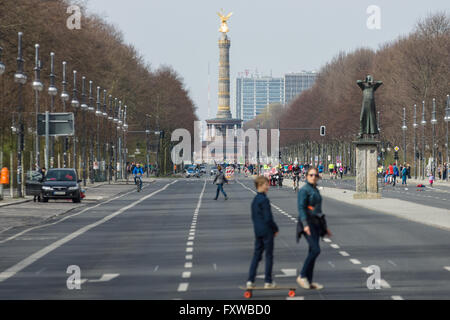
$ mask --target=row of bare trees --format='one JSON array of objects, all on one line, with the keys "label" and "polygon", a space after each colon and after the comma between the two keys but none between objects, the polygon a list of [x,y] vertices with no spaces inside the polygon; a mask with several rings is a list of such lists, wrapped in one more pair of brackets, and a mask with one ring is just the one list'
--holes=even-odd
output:
[{"label": "row of bare trees", "polygon": [[[444,120],[447,96],[450,92],[450,16],[446,13],[435,13],[418,22],[412,32],[382,46],[377,50],[361,48],[348,53],[342,51],[320,70],[315,84],[311,89],[304,92],[282,112],[275,108],[270,121],[264,121],[268,117],[264,115],[246,125],[253,128],[257,122],[264,123],[269,127],[276,128],[279,119],[281,127],[299,127],[308,128],[326,125],[327,137],[319,137],[319,131],[281,131],[280,146],[292,146],[309,141],[330,144],[344,141],[349,142],[355,139],[358,132],[362,97],[360,88],[356,84],[356,80],[360,79],[364,80],[367,74],[371,74],[377,80],[383,81],[383,85],[376,93],[377,110],[380,114],[381,139],[403,149],[402,129],[403,108],[406,108],[407,130],[407,161],[412,163],[413,151],[413,119],[414,105],[417,105],[417,121],[421,122],[422,101],[425,101],[427,124],[425,128],[426,143],[425,150],[425,157],[432,155],[432,131],[430,123],[432,108],[432,99],[436,98],[436,145],[437,153],[445,163],[446,124]],[[402,150],[399,155],[402,159]]]},{"label": "row of bare trees", "polygon": [[[78,70],[78,99],[81,91],[80,80],[82,75],[93,82],[95,87],[99,86],[107,90],[107,94],[120,99],[128,106],[128,117],[129,131],[142,131],[146,129],[146,114],[151,115],[150,122],[151,129],[165,131],[164,140],[157,144],[153,140],[152,145],[160,145],[164,148],[170,145],[170,133],[173,129],[181,127],[193,131],[193,123],[197,118],[195,114],[195,107],[183,83],[183,79],[170,67],[162,67],[154,71],[133,46],[125,43],[122,33],[115,27],[98,16],[88,13],[82,3],[76,3],[81,9],[81,29],[70,30],[67,26],[67,20],[70,16],[66,9],[75,2],[67,0],[44,1],[40,0],[6,0],[0,2],[0,45],[3,49],[2,59],[7,68],[0,81],[0,148],[5,154],[6,165],[8,165],[9,153],[14,153],[17,148],[14,134],[11,129],[17,107],[18,86],[14,81],[14,74],[17,69],[17,33],[23,31],[23,44],[25,64],[25,72],[28,78],[24,93],[25,150],[32,150],[35,115],[35,100],[31,84],[33,78],[34,58],[34,44],[40,44],[42,65],[41,80],[48,89],[50,69],[50,52],[54,52],[58,88],[61,93],[62,61],[67,61],[68,91],[72,96],[72,70]],[[137,146],[145,148],[145,134],[129,134],[127,143],[129,152]],[[40,113],[49,110],[50,98],[45,89],[40,98]],[[88,116],[86,125],[90,137],[95,137],[97,125],[95,117]],[[101,125],[103,139],[114,136],[115,126]],[[81,139],[82,123],[78,112],[76,127],[76,138]],[[158,163],[166,163],[166,170],[170,171],[169,152],[166,159],[159,159]],[[58,98],[54,112],[62,112],[62,102]],[[74,111],[68,103],[67,111]],[[110,141],[101,140],[102,145]],[[161,158],[166,153],[160,152]],[[143,154],[141,161],[146,158]]]}]

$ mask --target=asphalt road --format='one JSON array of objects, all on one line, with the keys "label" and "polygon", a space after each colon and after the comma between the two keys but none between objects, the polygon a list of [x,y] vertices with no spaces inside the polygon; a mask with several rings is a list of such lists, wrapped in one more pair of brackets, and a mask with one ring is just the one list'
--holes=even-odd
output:
[{"label": "asphalt road", "polygon": [[[13,233],[0,234],[0,241],[10,237],[9,241],[0,244],[0,299],[242,299],[244,293],[237,287],[245,284],[253,248],[253,233],[250,216],[250,202],[254,196],[252,182],[247,178],[224,186],[230,199],[225,201],[222,195],[214,202],[215,190],[210,179],[162,179],[146,185],[141,193],[133,191],[92,207],[81,213],[72,210],[71,217],[48,226],[44,225],[13,238]],[[321,241],[322,252],[317,262],[314,280],[325,285],[325,289],[318,291],[297,290],[297,299],[450,299],[450,232],[330,200],[324,200],[324,207],[333,236],[329,242]],[[273,207],[274,217],[280,228],[280,234],[276,239],[274,273],[276,282],[282,285],[295,285],[296,274],[306,256],[307,247],[303,238],[298,245],[294,239],[297,213],[295,193],[287,188],[282,189],[272,188],[269,194]],[[366,283],[370,275],[363,269],[373,265],[380,266],[382,289],[368,289]],[[81,273],[81,289],[68,289],[67,280],[71,275],[66,272],[69,266],[78,266]],[[261,291],[253,293],[256,299],[287,299],[287,291]],[[263,275],[263,261],[257,273]],[[258,278],[259,285],[264,279]]]},{"label": "asphalt road", "polygon": [[[446,186],[439,186],[429,187],[428,183],[424,183],[425,187],[421,188],[416,187],[416,184],[411,183],[407,186],[401,186],[401,181],[399,178],[400,183],[397,183],[395,187],[392,185],[386,185],[380,182],[379,184],[381,191],[383,197],[398,199],[420,204],[432,207],[448,209],[450,208],[450,188]],[[355,179],[346,179],[340,180],[339,178],[335,180],[324,179],[320,183],[322,186],[356,191],[355,190]]]}]

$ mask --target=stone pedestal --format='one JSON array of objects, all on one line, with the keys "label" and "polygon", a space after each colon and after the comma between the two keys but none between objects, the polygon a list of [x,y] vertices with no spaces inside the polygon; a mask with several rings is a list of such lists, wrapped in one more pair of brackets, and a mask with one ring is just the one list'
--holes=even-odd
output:
[{"label": "stone pedestal", "polygon": [[378,156],[377,147],[380,141],[370,140],[361,140],[353,142],[356,146],[356,192],[354,195],[354,199],[378,199],[382,197],[378,187],[377,170],[378,163],[377,156]]}]

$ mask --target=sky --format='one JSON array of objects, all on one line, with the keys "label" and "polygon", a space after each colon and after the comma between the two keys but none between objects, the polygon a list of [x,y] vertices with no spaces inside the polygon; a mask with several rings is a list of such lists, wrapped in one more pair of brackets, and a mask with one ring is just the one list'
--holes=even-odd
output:
[{"label": "sky", "polygon": [[[238,73],[247,70],[261,74],[282,77],[285,73],[318,70],[342,50],[348,52],[360,47],[369,47],[375,50],[381,45],[409,33],[419,19],[438,11],[450,12],[450,0],[444,0],[272,0],[126,0],[88,0],[87,5],[89,12],[95,13],[119,28],[123,33],[125,42],[133,45],[154,69],[164,65],[171,66],[184,80],[184,84],[197,109],[197,116],[202,120],[208,119],[208,68],[210,75],[210,95],[211,117],[215,117],[217,110],[217,86],[219,51],[217,43],[219,36],[220,19],[216,13],[223,8],[226,13],[234,12],[228,23],[230,30],[227,34],[231,40],[230,57],[231,70],[230,75],[232,88]],[[368,29],[367,20],[373,21],[374,11],[367,12],[368,8],[373,5],[379,8],[379,29]]]}]

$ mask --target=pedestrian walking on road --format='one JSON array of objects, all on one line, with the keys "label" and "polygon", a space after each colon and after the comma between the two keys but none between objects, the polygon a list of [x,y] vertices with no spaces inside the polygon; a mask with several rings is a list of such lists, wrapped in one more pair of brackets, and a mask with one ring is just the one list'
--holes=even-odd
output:
[{"label": "pedestrian walking on road", "polygon": [[298,208],[299,214],[298,221],[301,232],[305,237],[308,243],[309,247],[307,258],[305,259],[303,267],[297,279],[299,286],[305,289],[314,289],[318,290],[323,288],[323,285],[313,282],[313,273],[316,259],[320,253],[319,239],[326,235],[331,236],[331,233],[327,227],[325,217],[322,211],[322,198],[317,187],[317,183],[319,179],[318,169],[312,167],[307,171],[306,184],[298,191]]},{"label": "pedestrian walking on road", "polygon": [[407,187],[407,184],[408,170],[406,166],[404,168],[403,166],[402,173],[402,185],[406,185]]},{"label": "pedestrian walking on road", "polygon": [[228,182],[228,181],[222,171],[221,165],[217,167],[217,172],[214,180],[213,183],[217,185],[217,189],[216,196],[213,200],[217,200],[219,195],[219,192],[222,192],[225,198],[225,200],[228,200],[228,197],[223,188],[223,184]]},{"label": "pedestrian walking on road", "polygon": [[262,258],[263,253],[265,252],[265,283],[264,288],[273,288],[277,286],[272,280],[273,257],[274,239],[278,233],[279,229],[273,219],[270,201],[267,196],[267,192],[269,191],[269,179],[263,176],[258,176],[255,180],[255,185],[257,193],[251,205],[252,219],[255,236],[255,244],[253,257],[249,271],[249,275],[247,283],[247,288],[254,288],[258,265]]}]

